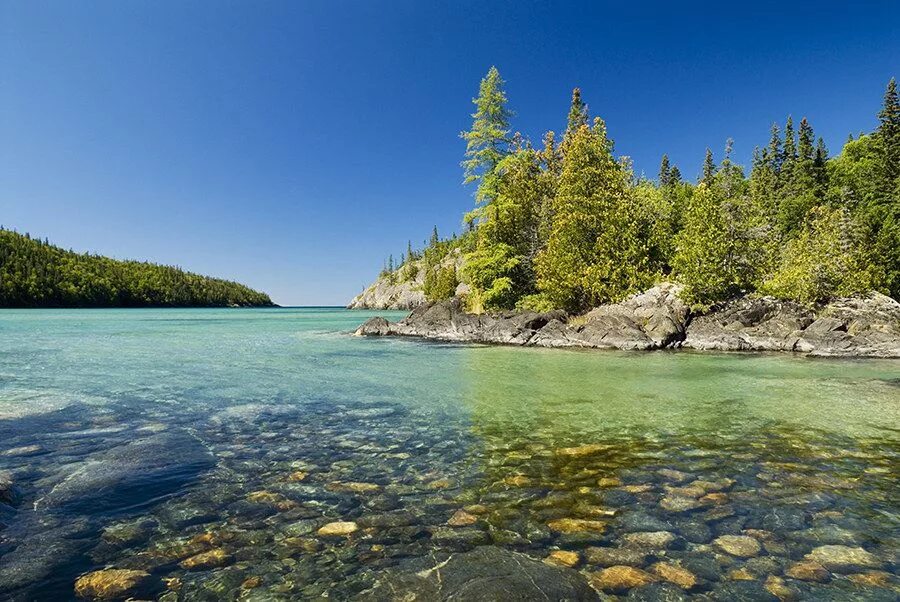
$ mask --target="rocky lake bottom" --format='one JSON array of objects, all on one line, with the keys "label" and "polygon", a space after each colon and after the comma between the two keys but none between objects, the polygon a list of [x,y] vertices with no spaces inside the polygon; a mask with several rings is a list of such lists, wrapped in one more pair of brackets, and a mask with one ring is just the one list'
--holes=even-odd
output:
[{"label": "rocky lake bottom", "polygon": [[280,600],[329,598],[339,600],[525,599],[732,600],[897,600],[900,595],[900,363],[892,360],[822,360],[776,355],[562,351],[445,344],[348,336],[371,313],[326,309],[270,309],[262,310],[0,311],[0,599]]}]

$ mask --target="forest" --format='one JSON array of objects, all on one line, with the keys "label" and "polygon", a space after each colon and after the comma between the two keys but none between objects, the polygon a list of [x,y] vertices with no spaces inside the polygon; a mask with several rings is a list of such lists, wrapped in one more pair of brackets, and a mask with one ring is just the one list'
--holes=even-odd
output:
[{"label": "forest", "polygon": [[[464,217],[464,234],[443,241],[434,233],[422,251],[408,248],[396,266],[392,258],[383,273],[396,281],[412,278],[419,269],[427,269],[424,290],[429,301],[453,296],[459,282],[467,284],[466,302],[470,310],[560,308],[575,312],[620,299],[667,279],[684,283],[686,299],[697,309],[707,309],[738,295],[761,294],[811,305],[833,298],[879,291],[900,300],[900,103],[894,78],[888,82],[875,131],[848,138],[839,154],[832,156],[807,119],[772,126],[767,145],[755,148],[749,172],[732,160],[732,140],[728,140],[719,161],[707,147],[701,175],[692,183],[663,155],[656,180],[636,176],[629,160],[615,156],[614,145],[603,119],[591,116],[578,88],[573,91],[565,130],[560,134],[548,131],[538,146],[510,128],[512,115],[500,73],[492,67],[480,84],[471,129],[460,134],[466,143],[463,178],[474,187],[475,207]],[[443,260],[451,251],[463,255],[459,267]]]},{"label": "forest", "polygon": [[95,255],[76,253],[10,230],[0,228],[0,307],[14,308],[37,307],[124,307],[273,306],[269,296],[234,282],[194,274],[174,267],[136,261],[123,261]]}]

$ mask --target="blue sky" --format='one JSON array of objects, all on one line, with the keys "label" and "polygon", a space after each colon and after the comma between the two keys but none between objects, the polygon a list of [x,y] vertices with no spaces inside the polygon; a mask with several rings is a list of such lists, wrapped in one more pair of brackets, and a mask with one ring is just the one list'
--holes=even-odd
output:
[{"label": "blue sky", "polygon": [[458,165],[465,147],[457,134],[470,125],[471,99],[484,72],[494,63],[507,81],[515,128],[533,139],[563,126],[572,86],[580,86],[592,112],[606,119],[618,153],[632,156],[637,170],[653,176],[665,151],[688,177],[696,177],[707,145],[720,157],[727,136],[734,137],[736,158],[746,163],[754,145],[765,143],[771,121],[806,115],[834,152],[851,132],[872,129],[887,79],[900,75],[900,2],[732,3],[614,2],[228,1],[93,1],[88,3],[0,0],[0,223],[79,250],[179,265],[194,271],[236,279],[268,292],[281,304],[343,304],[374,277],[388,253],[401,254],[408,239],[423,241],[435,223],[443,234],[456,229],[472,201]]}]

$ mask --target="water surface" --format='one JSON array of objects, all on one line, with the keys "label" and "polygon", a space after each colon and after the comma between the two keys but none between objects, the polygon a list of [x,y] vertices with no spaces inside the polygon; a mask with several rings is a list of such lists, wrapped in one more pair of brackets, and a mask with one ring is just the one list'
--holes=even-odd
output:
[{"label": "water surface", "polygon": [[[14,510],[0,506],[0,599],[71,599],[78,575],[107,567],[139,569],[152,574],[145,596],[168,600],[352,598],[392,571],[482,545],[496,545],[544,559],[554,551],[573,551],[577,569],[591,576],[611,564],[632,564],[654,574],[660,561],[686,569],[698,579],[683,595],[714,599],[754,599],[780,591],[802,599],[895,599],[900,527],[898,460],[900,453],[900,363],[893,361],[814,360],[786,355],[603,352],[492,347],[348,336],[372,311],[276,309],[0,310],[0,467],[18,486]],[[861,565],[832,566],[816,581],[798,578],[793,565],[826,544],[864,550],[876,559]],[[751,556],[732,555],[715,542],[724,534],[751,537],[760,548]],[[119,466],[116,458],[156,453],[153,441],[185,448],[183,457],[162,450],[160,461]],[[356,523],[356,532],[335,536],[319,534],[320,527],[335,521]],[[631,590],[646,597],[675,594],[658,583]],[[94,479],[86,492],[77,489],[89,473]]]}]

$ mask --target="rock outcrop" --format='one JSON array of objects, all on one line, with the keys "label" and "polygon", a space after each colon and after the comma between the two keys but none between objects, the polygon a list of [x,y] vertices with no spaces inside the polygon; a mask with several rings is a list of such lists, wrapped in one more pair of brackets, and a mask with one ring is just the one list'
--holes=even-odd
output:
[{"label": "rock outcrop", "polygon": [[358,599],[370,601],[418,600],[425,601],[448,601],[452,600],[485,601],[507,600],[528,601],[567,600],[573,602],[600,599],[583,576],[573,569],[550,565],[522,554],[491,546],[481,546],[470,552],[453,555],[446,560],[424,570],[388,572],[380,578],[374,587],[360,595]]},{"label": "rock outcrop", "polygon": [[475,315],[466,312],[460,298],[417,307],[404,319],[393,323],[381,318],[371,318],[355,332],[360,336],[413,336],[439,340],[550,347],[579,347],[603,349],[646,350],[683,347],[698,350],[735,351],[791,351],[817,356],[838,356],[900,358],[900,302],[876,293],[864,298],[840,299],[816,308],[808,308],[796,303],[765,297],[745,297],[734,300],[707,314],[694,316],[680,297],[681,285],[664,283],[619,303],[600,306],[581,316],[571,317],[562,312],[501,312]]},{"label": "rock outcrop", "polygon": [[[426,300],[424,289],[426,270],[425,262],[420,259],[408,262],[393,272],[381,276],[348,304],[347,309],[410,310],[425,304]],[[458,248],[451,252],[433,269],[438,270],[452,266],[458,271],[463,264],[463,256]],[[457,289],[457,294],[465,293],[465,285],[461,284]]]},{"label": "rock outcrop", "polygon": [[884,295],[874,293],[864,298],[839,299],[813,310],[791,302],[786,302],[767,297],[739,299],[712,313],[694,318],[687,331],[683,347],[701,350],[748,351],[795,351],[815,356],[900,357],[900,303]]}]

